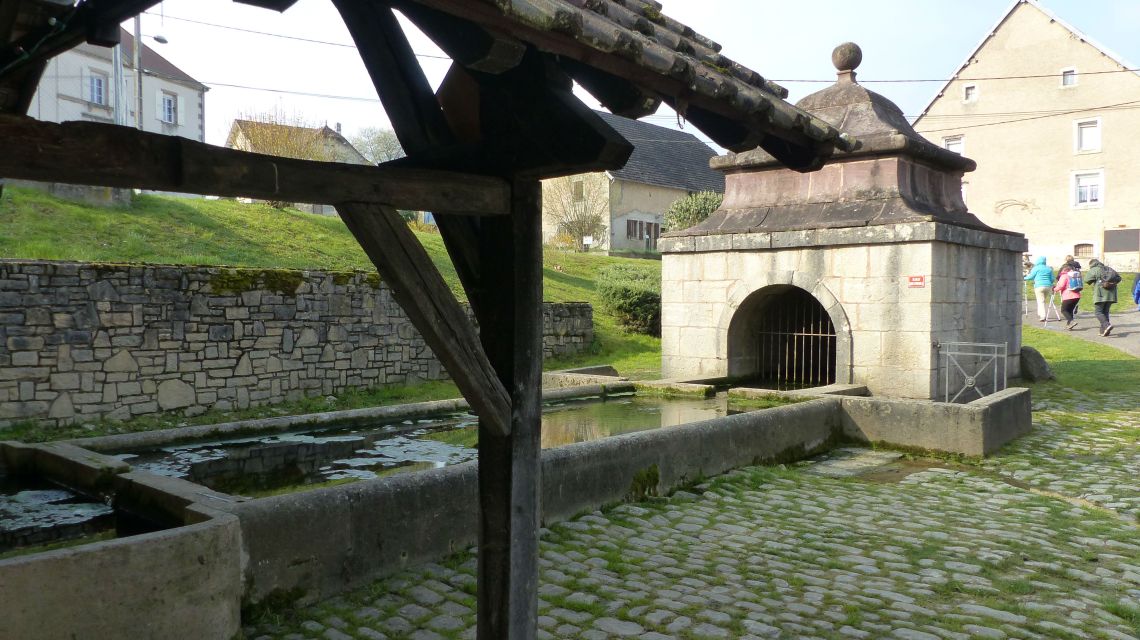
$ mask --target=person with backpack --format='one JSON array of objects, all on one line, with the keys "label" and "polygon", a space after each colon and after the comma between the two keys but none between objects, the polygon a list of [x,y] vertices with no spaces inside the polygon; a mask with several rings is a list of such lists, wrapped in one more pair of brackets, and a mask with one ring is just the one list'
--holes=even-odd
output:
[{"label": "person with backpack", "polygon": [[1079,271],[1066,264],[1061,269],[1061,273],[1053,290],[1060,293],[1062,301],[1061,312],[1066,321],[1066,328],[1071,331],[1077,326],[1074,316],[1074,311],[1080,301],[1083,282]]},{"label": "person with backpack", "polygon": [[1100,335],[1105,338],[1111,334],[1113,327],[1110,320],[1110,306],[1117,302],[1117,285],[1122,277],[1111,267],[1094,258],[1090,262],[1090,269],[1086,275],[1086,286],[1094,287],[1093,299],[1096,317],[1101,327]]},{"label": "person with backpack", "polygon": [[1036,261],[1034,267],[1025,275],[1024,280],[1028,281],[1032,280],[1037,303],[1037,309],[1038,321],[1045,323],[1047,318],[1046,307],[1046,301],[1052,290],[1054,283],[1054,277],[1053,270],[1046,265],[1047,260],[1045,256],[1039,256]]}]

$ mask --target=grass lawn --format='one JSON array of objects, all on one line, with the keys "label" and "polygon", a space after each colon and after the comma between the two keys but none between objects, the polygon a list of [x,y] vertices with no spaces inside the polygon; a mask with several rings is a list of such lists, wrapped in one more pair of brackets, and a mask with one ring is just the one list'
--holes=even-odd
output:
[{"label": "grass lawn", "polygon": [[[35,190],[5,187],[0,202],[0,256],[10,259],[40,259],[98,262],[138,262],[160,264],[225,265],[243,267],[374,271],[374,267],[339,218],[224,200],[188,199],[157,196],[136,196],[131,206],[106,208],[64,201]],[[660,378],[660,339],[625,331],[605,310],[594,285],[599,270],[608,265],[636,261],[600,255],[547,250],[544,256],[544,299],[553,302],[590,302],[594,308],[595,342],[585,354],[546,362],[547,370],[610,363],[622,374],[637,379]],[[222,413],[212,412],[190,419],[173,416],[151,416],[133,420],[126,424],[100,424],[95,431],[80,426],[46,430],[27,424],[0,429],[0,438],[37,441],[271,416],[346,409],[460,396],[454,385],[448,382],[400,388],[338,394],[333,402],[321,397],[269,407]],[[440,236],[429,231],[415,234],[453,291],[462,301],[466,297]]]},{"label": "grass lawn", "polygon": [[[229,200],[186,199],[156,196],[137,196],[130,207],[104,208],[64,201],[38,191],[7,187],[0,201],[0,257],[12,258],[169,264],[227,265],[244,267],[374,271],[373,266],[339,218],[309,214],[294,210],[278,210],[263,204],[244,204]],[[604,309],[593,285],[599,270],[607,265],[635,260],[594,254],[547,251],[544,260],[544,299],[553,302],[590,302],[594,308],[596,340],[590,352],[577,357],[548,363],[549,368],[611,363],[624,375],[639,378],[660,377],[660,341],[655,337],[626,333]],[[450,287],[462,299],[466,299],[457,275],[438,233],[415,233]]]},{"label": "grass lawn", "polygon": [[1041,352],[1056,374],[1056,380],[1024,385],[1031,388],[1035,397],[1051,397],[1073,390],[1083,393],[1106,392],[1123,389],[1133,390],[1140,387],[1140,359],[1111,347],[1083,340],[1065,334],[1032,327],[1023,327],[1023,344],[1034,348]]}]

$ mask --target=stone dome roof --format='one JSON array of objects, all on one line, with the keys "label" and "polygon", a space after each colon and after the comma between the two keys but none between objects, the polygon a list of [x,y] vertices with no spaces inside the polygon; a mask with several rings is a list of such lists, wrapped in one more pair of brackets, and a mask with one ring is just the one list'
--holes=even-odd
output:
[{"label": "stone dome roof", "polygon": [[[916,157],[934,166],[956,171],[972,171],[977,167],[974,161],[930,142],[915,131],[897,105],[887,98],[860,85],[856,80],[855,70],[862,60],[862,53],[858,45],[849,42],[840,45],[833,51],[832,60],[838,71],[836,83],[796,102],[796,107],[808,112],[857,140],[859,145],[850,152],[837,151],[834,157],[889,154],[894,153]],[[723,168],[766,165],[774,160],[760,149],[737,154],[729,154],[713,161],[714,168]]]}]

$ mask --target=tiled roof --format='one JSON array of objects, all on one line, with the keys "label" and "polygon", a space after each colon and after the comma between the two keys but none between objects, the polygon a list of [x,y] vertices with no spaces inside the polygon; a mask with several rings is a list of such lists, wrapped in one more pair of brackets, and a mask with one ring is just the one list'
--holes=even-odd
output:
[{"label": "tiled roof", "polygon": [[724,174],[709,167],[709,160],[717,155],[715,151],[692,134],[614,115],[604,112],[598,112],[605,122],[634,145],[634,151],[624,168],[608,171],[615,178],[641,183],[680,189],[692,192],[705,191],[724,192],[725,179]]},{"label": "tiled roof", "polygon": [[[662,5],[654,0],[408,0],[473,21],[531,43],[543,50],[569,57],[622,78],[640,88],[668,98],[681,113],[692,107],[715,113],[763,134],[802,136],[816,144],[831,144],[848,151],[856,142],[828,124],[785,102],[786,90],[744,66],[720,54],[720,45],[661,13]],[[705,130],[716,140],[715,132]]]},{"label": "tiled roof", "polygon": [[[192,86],[196,89],[206,90],[207,87],[173,64],[144,43],[141,50],[141,63],[143,68],[147,73]],[[134,39],[132,34],[125,29],[120,29],[120,35],[124,64],[129,68],[133,68],[133,53]],[[87,55],[106,60],[111,60],[111,49],[82,43],[77,49]]]},{"label": "tiled roof", "polygon": [[273,153],[272,149],[264,149],[259,147],[261,137],[250,134],[259,130],[276,129],[287,132],[289,136],[298,136],[309,135],[315,132],[323,138],[328,149],[332,153],[334,161],[355,164],[372,164],[341,134],[327,126],[313,128],[243,119],[234,119],[227,137],[226,147],[237,148],[239,130],[244,132],[246,136],[246,142],[252,147],[247,150],[257,153]]}]

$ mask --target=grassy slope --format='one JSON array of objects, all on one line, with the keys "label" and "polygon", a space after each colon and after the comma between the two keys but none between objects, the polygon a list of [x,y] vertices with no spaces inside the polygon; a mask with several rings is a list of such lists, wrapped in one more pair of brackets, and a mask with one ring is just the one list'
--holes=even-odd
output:
[{"label": "grassy slope", "polygon": [[[280,211],[264,205],[248,205],[231,201],[139,196],[131,207],[108,209],[66,202],[36,191],[6,188],[0,201],[0,256],[7,258],[74,260],[101,262],[144,262],[166,264],[198,264],[333,270],[372,269],[370,262],[339,219],[291,210]],[[660,376],[660,340],[626,333],[605,313],[593,285],[599,268],[630,259],[549,251],[545,258],[545,300],[557,302],[584,301],[594,304],[596,339],[594,352],[576,358],[547,363],[549,368],[584,364],[611,363],[623,374],[640,378]],[[439,235],[428,233],[416,234],[452,289],[462,296],[460,283]]]}]

